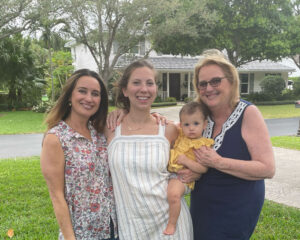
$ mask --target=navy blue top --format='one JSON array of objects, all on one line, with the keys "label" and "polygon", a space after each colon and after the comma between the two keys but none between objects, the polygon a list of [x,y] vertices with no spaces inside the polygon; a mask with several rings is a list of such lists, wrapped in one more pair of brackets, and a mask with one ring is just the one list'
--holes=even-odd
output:
[{"label": "navy blue top", "polygon": [[[258,220],[263,204],[265,191],[264,180],[253,181],[241,179],[214,169],[210,168],[207,173],[203,174],[201,178],[196,182],[194,191],[191,194],[191,212],[194,230],[194,240],[244,240],[249,239],[253,232]],[[223,125],[221,133],[215,139],[214,149],[223,157],[249,161],[251,158],[246,144],[241,133],[241,129],[244,111],[251,103],[241,100],[235,109],[227,120]],[[207,127],[204,133],[204,137],[211,137],[213,132],[214,122],[209,118]]]}]

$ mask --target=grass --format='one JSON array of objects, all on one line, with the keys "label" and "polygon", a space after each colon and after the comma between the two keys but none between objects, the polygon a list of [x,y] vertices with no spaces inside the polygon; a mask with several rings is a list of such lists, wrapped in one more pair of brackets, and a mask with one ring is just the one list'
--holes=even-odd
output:
[{"label": "grass", "polygon": [[0,112],[0,134],[13,134],[34,133],[39,133],[44,132],[46,128],[43,124],[44,114],[42,113],[38,113],[30,111],[16,111],[14,112]]},{"label": "grass", "polygon": [[[46,184],[41,174],[39,162],[39,157],[32,157],[30,158],[4,159],[0,161],[0,239],[9,239],[6,232],[10,229],[14,229],[14,234],[13,239],[57,239],[58,233],[58,228]],[[257,226],[251,240],[255,240],[300,239],[300,209],[289,207],[266,200]],[[0,134],[31,133],[42,132],[46,129],[42,124],[44,115],[40,113],[18,111],[16,112],[0,112]],[[300,117],[300,109],[294,109],[292,105],[283,105],[281,106],[259,106],[265,118],[290,117]],[[300,150],[300,137],[284,136],[284,137],[271,137],[273,146],[281,147]],[[187,201],[189,204],[189,196],[186,196]]]},{"label": "grass", "polygon": [[[14,229],[14,234],[13,239],[57,239],[58,235],[58,228],[46,185],[40,170],[39,157],[31,157],[29,158],[8,159],[0,160],[0,223],[0,239],[9,239],[6,232],[10,229]],[[300,239],[300,209],[289,207],[266,200],[257,226],[251,240],[262,240],[272,239],[276,240],[285,239]],[[187,200],[189,203],[189,198],[187,195]]]},{"label": "grass", "polygon": [[13,239],[57,239],[58,235],[58,228],[52,206],[49,196],[46,184],[41,174],[39,162],[39,157],[33,157],[29,158],[21,158],[16,160],[12,159],[0,160],[0,224],[0,239],[10,239],[5,235],[10,228],[14,230],[14,235]]},{"label": "grass", "polygon": [[[43,113],[37,113],[30,111],[16,111],[14,112],[0,112],[0,134],[11,134],[34,133],[41,133],[45,131],[46,127],[43,123],[44,115]],[[291,104],[289,105],[263,106],[258,106],[263,115],[265,119],[272,118],[281,118],[300,117],[300,108],[296,108]],[[109,107],[109,111],[113,111],[114,107]]]},{"label": "grass", "polygon": [[285,118],[300,117],[300,108],[295,108],[295,105],[291,104],[287,104],[289,105],[283,105],[265,106],[257,106],[265,119],[280,118]]},{"label": "grass", "polygon": [[[15,111],[13,112],[0,112],[0,134],[14,134],[35,133],[42,133],[46,130],[46,126],[43,123],[43,119],[44,121],[45,114],[41,113],[38,113],[30,111]],[[114,107],[109,107],[109,111],[113,111]]]},{"label": "grass", "polygon": [[272,145],[276,147],[280,147],[289,149],[300,150],[300,137],[292,136],[277,136],[275,137],[271,137]]}]

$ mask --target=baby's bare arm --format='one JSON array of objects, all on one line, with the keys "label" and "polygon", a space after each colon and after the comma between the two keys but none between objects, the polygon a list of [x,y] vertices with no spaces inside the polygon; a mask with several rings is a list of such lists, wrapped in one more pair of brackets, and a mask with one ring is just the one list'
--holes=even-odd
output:
[{"label": "baby's bare arm", "polygon": [[183,154],[177,157],[177,163],[182,165],[187,168],[193,171],[194,172],[202,174],[207,172],[208,168],[193,160],[187,157]]}]

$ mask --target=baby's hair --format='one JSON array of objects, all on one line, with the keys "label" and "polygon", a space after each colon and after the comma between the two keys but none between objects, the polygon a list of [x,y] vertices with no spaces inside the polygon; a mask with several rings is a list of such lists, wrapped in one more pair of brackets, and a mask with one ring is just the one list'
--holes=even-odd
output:
[{"label": "baby's hair", "polygon": [[190,115],[196,112],[196,111],[200,111],[202,114],[205,120],[207,119],[208,113],[207,109],[204,105],[199,102],[192,101],[184,105],[181,109],[179,113],[180,120],[183,114],[187,114]]}]

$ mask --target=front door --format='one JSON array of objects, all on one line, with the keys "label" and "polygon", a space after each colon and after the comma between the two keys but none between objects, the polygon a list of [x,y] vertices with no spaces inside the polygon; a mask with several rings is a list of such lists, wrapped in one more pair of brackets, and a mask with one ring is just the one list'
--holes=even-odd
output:
[{"label": "front door", "polygon": [[170,91],[169,95],[170,97],[174,97],[178,100],[180,100],[180,74],[178,73],[170,73],[169,76],[169,87],[170,85],[169,91]]}]

